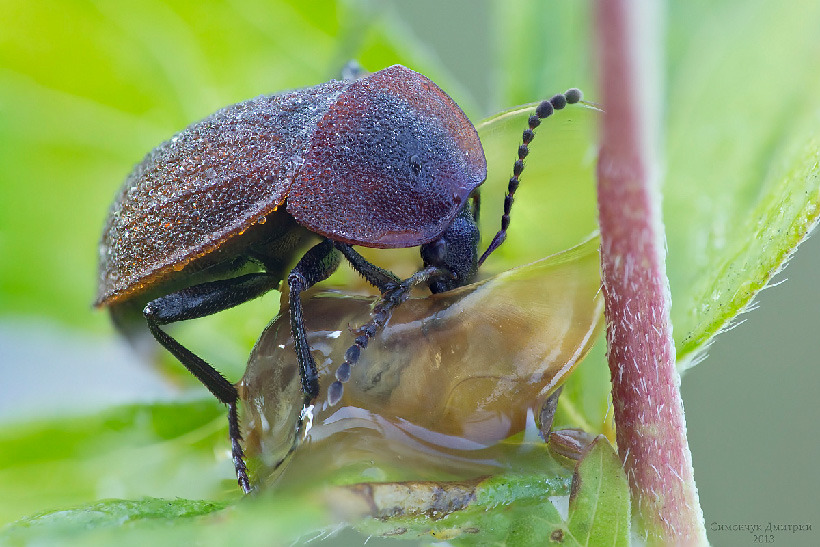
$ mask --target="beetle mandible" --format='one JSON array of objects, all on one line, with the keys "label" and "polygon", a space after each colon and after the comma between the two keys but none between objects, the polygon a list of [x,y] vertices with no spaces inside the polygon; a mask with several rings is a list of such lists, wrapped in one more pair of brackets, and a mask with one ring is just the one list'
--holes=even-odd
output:
[{"label": "beetle mandible", "polygon": [[[147,154],[127,178],[109,211],[99,246],[99,274],[96,307],[108,307],[117,327],[124,330],[123,317],[140,308],[152,335],[228,408],[233,460],[241,489],[250,491],[237,417],[237,389],[215,369],[165,332],[161,325],[207,316],[261,296],[287,280],[290,322],[306,406],[319,395],[318,374],[305,333],[300,293],[331,275],[344,255],[353,268],[385,296],[388,309],[400,303],[414,284],[426,283],[434,294],[472,282],[479,265],[505,238],[513,197],[535,127],[555,109],[581,99],[580,91],[574,89],[541,103],[529,120],[507,190],[501,229],[479,259],[478,187],[486,177],[486,161],[476,130],[455,102],[428,78],[397,64],[354,80],[332,81],[309,88],[260,97],[229,106],[191,125]],[[420,246],[424,269],[406,281],[364,259],[352,246],[383,248]],[[347,352],[345,362],[348,370],[375,327]],[[328,397],[338,399],[344,379],[344,366]]]}]

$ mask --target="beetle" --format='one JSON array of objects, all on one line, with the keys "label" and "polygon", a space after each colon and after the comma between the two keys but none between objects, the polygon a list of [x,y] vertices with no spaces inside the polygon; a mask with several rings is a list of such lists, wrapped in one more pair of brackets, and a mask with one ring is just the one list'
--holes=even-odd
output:
[{"label": "beetle", "polygon": [[[365,279],[397,306],[412,285],[424,282],[436,294],[471,282],[479,266],[505,237],[512,200],[535,127],[556,108],[581,99],[577,89],[542,102],[530,118],[508,188],[501,229],[483,255],[478,258],[478,187],[486,177],[486,162],[477,132],[458,105],[428,78],[398,64],[355,80],[335,80],[309,88],[259,97],[227,107],[191,125],[147,154],[128,176],[111,207],[100,240],[96,306],[108,308],[116,326],[125,331],[124,317],[140,307],[152,336],[229,408],[229,432],[238,482],[245,493],[250,490],[238,428],[236,388],[213,367],[166,333],[162,325],[207,316],[246,302],[278,287],[286,279],[291,329],[306,407],[319,395],[318,374],[306,337],[300,294],[327,277],[338,267],[342,255]],[[363,259],[354,246],[379,248],[420,247],[425,273],[402,282],[396,275]],[[357,340],[357,349],[366,346],[367,336]],[[348,350],[351,365],[358,350]],[[341,379],[332,386],[340,396]]]}]

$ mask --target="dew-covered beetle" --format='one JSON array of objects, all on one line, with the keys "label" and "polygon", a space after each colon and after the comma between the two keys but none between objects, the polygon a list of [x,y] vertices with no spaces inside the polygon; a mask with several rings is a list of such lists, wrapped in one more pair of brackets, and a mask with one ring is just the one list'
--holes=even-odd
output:
[{"label": "dew-covered beetle", "polygon": [[[152,335],[222,402],[228,405],[233,458],[240,486],[247,492],[250,488],[244,463],[236,409],[237,389],[214,368],[166,333],[160,326],[183,320],[204,317],[246,302],[276,288],[287,279],[291,327],[306,405],[319,394],[316,366],[306,339],[300,293],[329,276],[340,264],[340,252],[358,272],[396,306],[411,285],[425,281],[432,292],[442,292],[472,281],[482,261],[503,241],[509,221],[509,211],[534,128],[554,110],[581,98],[576,89],[541,103],[525,131],[505,202],[502,227],[485,253],[478,258],[478,187],[486,177],[486,162],[476,130],[455,102],[427,77],[397,65],[356,79],[332,81],[309,88],[260,97],[229,106],[191,125],[147,154],[127,178],[110,209],[99,247],[99,274],[96,306],[109,308],[116,325],[130,310],[141,309]],[[356,245],[379,248],[420,247],[425,272],[403,283],[395,275],[368,262],[351,247]],[[348,362],[354,363],[358,349],[351,349]],[[333,385],[340,393],[343,378]],[[366,336],[354,348],[366,346]],[[316,236],[321,240],[305,251]]]}]

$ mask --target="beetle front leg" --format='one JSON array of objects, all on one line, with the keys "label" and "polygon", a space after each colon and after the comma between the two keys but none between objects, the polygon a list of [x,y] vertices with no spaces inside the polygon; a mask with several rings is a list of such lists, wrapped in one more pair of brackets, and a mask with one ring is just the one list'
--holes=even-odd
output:
[{"label": "beetle front leg", "polygon": [[300,294],[315,284],[328,278],[337,268],[341,259],[333,244],[330,240],[326,239],[307,251],[288,276],[290,320],[292,334],[300,370],[302,389],[305,395],[307,404],[319,395],[318,371],[307,340]]}]

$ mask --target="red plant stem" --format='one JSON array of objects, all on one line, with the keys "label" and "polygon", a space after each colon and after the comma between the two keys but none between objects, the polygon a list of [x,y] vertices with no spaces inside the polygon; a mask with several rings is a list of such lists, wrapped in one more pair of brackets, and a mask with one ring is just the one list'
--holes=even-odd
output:
[{"label": "red plant stem", "polygon": [[604,110],[598,171],[598,199],[603,283],[607,324],[608,358],[612,377],[614,413],[618,448],[631,489],[633,513],[638,535],[646,538],[650,544],[694,544],[706,542],[702,514],[697,497],[679,387],[669,310],[671,299],[665,271],[664,237],[655,167],[657,160],[651,156],[646,106],[641,99],[646,85],[657,85],[658,71],[653,73],[635,59],[638,55],[661,45],[642,41],[653,34],[636,24],[636,2],[629,0],[598,0],[596,9],[603,106]]}]

